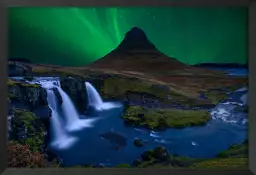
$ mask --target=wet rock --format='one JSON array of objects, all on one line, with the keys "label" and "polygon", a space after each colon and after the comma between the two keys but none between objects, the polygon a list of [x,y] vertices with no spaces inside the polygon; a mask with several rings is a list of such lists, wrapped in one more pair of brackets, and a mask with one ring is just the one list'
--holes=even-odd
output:
[{"label": "wet rock", "polygon": [[37,108],[33,111],[37,117],[44,120],[45,119],[49,119],[51,116],[52,112],[48,105],[46,106],[41,106]]},{"label": "wet rock", "polygon": [[13,104],[20,106],[24,105],[22,106],[25,106],[20,108],[25,108],[34,109],[41,105],[47,105],[47,94],[46,90],[39,85],[33,85],[25,83],[15,82],[12,82],[8,83],[8,96],[10,100],[10,103]]},{"label": "wet rock", "polygon": [[133,161],[133,165],[136,166],[137,166],[141,165],[142,161],[139,159],[137,159]]},{"label": "wet rock", "polygon": [[141,157],[143,161],[147,161],[151,160],[151,159],[153,156],[153,151],[151,150],[150,150],[143,152],[141,155]]},{"label": "wet rock", "polygon": [[88,105],[86,112],[86,114],[91,115],[97,115],[97,110],[95,109],[96,108],[90,105]]},{"label": "wet rock", "polygon": [[63,102],[63,100],[57,88],[55,87],[52,89],[57,98],[58,104],[62,104]]},{"label": "wet rock", "polygon": [[84,80],[77,78],[65,77],[60,79],[60,83],[62,88],[69,96],[79,111],[82,112],[86,111],[87,107],[87,95],[86,91],[85,82]]},{"label": "wet rock", "polygon": [[11,76],[23,76],[31,74],[32,70],[32,68],[24,64],[20,63],[10,62],[12,63],[8,63],[8,75]]},{"label": "wet rock", "polygon": [[137,147],[142,147],[144,145],[143,141],[137,138],[135,139],[134,140],[134,145]]},{"label": "wet rock", "polygon": [[167,161],[169,159],[170,155],[167,149],[163,147],[157,147],[153,152],[154,157],[162,162]]}]

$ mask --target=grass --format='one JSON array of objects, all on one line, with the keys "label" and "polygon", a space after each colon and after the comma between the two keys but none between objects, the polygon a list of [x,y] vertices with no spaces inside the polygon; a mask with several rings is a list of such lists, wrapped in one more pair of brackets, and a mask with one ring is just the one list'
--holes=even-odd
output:
[{"label": "grass", "polygon": [[14,81],[10,79],[7,81],[7,85],[8,87],[17,86],[25,87],[38,88],[42,86],[38,84],[33,84],[25,83]]},{"label": "grass", "polygon": [[232,158],[216,159],[217,158],[197,163],[191,166],[190,168],[197,168],[201,169],[205,168],[218,169],[225,168],[232,169],[236,168],[240,169],[248,168],[248,158]]},{"label": "grass", "polygon": [[226,99],[227,99],[228,96],[227,95],[225,92],[216,91],[212,90],[213,91],[208,91],[204,93],[205,96],[212,101],[213,104],[217,104],[222,101]]},{"label": "grass", "polygon": [[138,126],[142,126],[151,129],[160,129],[168,127],[177,128],[181,128],[206,124],[211,118],[210,113],[206,111],[183,110],[173,109],[147,109],[143,107],[139,106],[131,106],[126,109],[125,113],[122,118],[124,119],[126,123],[129,123]]},{"label": "grass", "polygon": [[38,127],[36,123],[37,118],[35,114],[31,112],[21,109],[13,109],[13,114],[15,118],[16,123],[24,122],[25,125],[27,129],[28,137],[25,139],[24,144],[27,144],[31,150],[31,151],[35,151],[33,152],[39,151],[41,145],[43,144],[44,140],[44,133],[43,135],[44,128]]},{"label": "grass", "polygon": [[169,154],[167,160],[168,161],[162,161],[158,159],[157,158],[154,153],[157,149],[145,151],[141,156],[142,158],[145,154],[146,156],[146,160],[144,156],[144,160],[136,167],[140,167],[155,168],[180,168],[201,169],[218,169],[222,168],[231,169],[235,168],[242,169],[248,168],[248,143],[246,140],[244,143],[231,146],[225,151],[220,152],[216,157],[208,159],[193,158],[176,155],[173,155]]},{"label": "grass", "polygon": [[[143,81],[138,79],[118,78],[109,78],[104,80],[104,85],[101,90],[101,94],[108,97],[117,97],[122,99],[126,97],[127,92],[133,92],[138,93],[147,94],[155,96],[157,100],[158,100],[162,103],[169,104],[171,104],[175,102],[175,104],[180,104],[185,106],[190,107],[201,105],[206,103],[206,100],[195,99],[187,97],[187,96],[175,91],[168,86],[154,83],[147,81]],[[171,97],[171,99],[169,98],[167,97]]]}]

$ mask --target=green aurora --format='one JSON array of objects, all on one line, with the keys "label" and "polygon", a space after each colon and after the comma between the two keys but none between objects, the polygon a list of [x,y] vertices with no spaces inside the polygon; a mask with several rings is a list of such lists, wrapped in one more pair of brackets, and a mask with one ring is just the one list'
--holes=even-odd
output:
[{"label": "green aurora", "polygon": [[210,62],[213,63],[246,63],[247,57],[247,7],[241,7],[170,7],[166,8],[154,7],[131,7],[105,8],[101,7],[93,8],[77,8],[73,7],[63,8],[13,7],[9,9],[9,42],[9,57],[29,58],[32,62],[54,64],[69,66],[83,66],[92,62],[102,57],[117,47],[124,37],[126,32],[135,26],[144,30],[151,42],[155,44],[158,49],[169,56],[177,59],[188,64],[194,64]]}]

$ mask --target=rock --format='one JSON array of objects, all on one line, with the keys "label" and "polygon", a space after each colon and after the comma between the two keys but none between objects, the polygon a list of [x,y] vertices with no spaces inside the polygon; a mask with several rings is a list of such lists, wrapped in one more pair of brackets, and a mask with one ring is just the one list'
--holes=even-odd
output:
[{"label": "rock", "polygon": [[153,154],[155,158],[162,162],[167,161],[169,159],[170,155],[167,149],[163,147],[158,147],[154,149]]},{"label": "rock", "polygon": [[11,120],[11,126],[10,139],[18,141],[20,143],[29,145],[31,150],[36,151],[40,151],[41,149],[46,147],[44,143],[45,138],[46,128],[43,122],[38,118],[36,116],[34,113],[25,110],[19,109],[14,109],[13,112],[13,116]]},{"label": "rock", "polygon": [[147,161],[151,160],[151,159],[153,156],[153,151],[151,150],[150,150],[143,152],[141,155],[141,157],[143,161]]},{"label": "rock", "polygon": [[44,120],[45,119],[49,119],[51,116],[52,112],[48,105],[44,106],[41,106],[37,108],[33,111],[37,117]]},{"label": "rock", "polygon": [[60,83],[62,88],[69,96],[79,111],[79,112],[83,112],[86,111],[87,105],[87,95],[86,91],[85,82],[84,80],[78,78],[64,77],[65,78],[60,78]]},{"label": "rock", "polygon": [[139,159],[137,159],[133,161],[133,165],[136,166],[137,166],[141,165],[142,161]]},{"label": "rock", "polygon": [[86,112],[86,114],[91,115],[97,115],[97,110],[95,109],[96,108],[90,105],[88,105]]},{"label": "rock", "polygon": [[55,87],[54,86],[53,91],[57,98],[59,104],[62,104],[63,102],[63,100],[57,88]]},{"label": "rock", "polygon": [[26,65],[21,63],[17,63],[11,62],[12,63],[8,63],[8,76],[23,76],[31,74],[32,70],[32,68]]},{"label": "rock", "polygon": [[142,147],[144,145],[143,141],[137,138],[135,139],[134,140],[134,145],[137,147]]},{"label": "rock", "polygon": [[15,82],[8,82],[8,96],[12,105],[14,104],[15,105],[19,106],[20,108],[24,108],[35,109],[39,106],[43,105],[47,105],[47,94],[46,90],[39,85],[34,85],[25,83]]}]

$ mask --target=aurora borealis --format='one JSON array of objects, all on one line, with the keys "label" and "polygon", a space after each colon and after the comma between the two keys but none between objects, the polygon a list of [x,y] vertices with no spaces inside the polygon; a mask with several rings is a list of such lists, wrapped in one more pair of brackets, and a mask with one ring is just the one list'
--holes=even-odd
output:
[{"label": "aurora borealis", "polygon": [[124,37],[125,33],[135,26],[143,29],[152,43],[161,51],[170,57],[174,57],[183,62],[190,64],[213,62],[220,63],[245,63],[247,58],[247,9],[244,7],[228,7],[224,8],[210,7],[174,7],[162,8],[158,7],[150,8],[135,7],[125,8],[105,8],[101,7],[93,8],[62,8],[14,7],[9,9],[9,42],[9,57],[29,58],[32,62],[76,66],[82,66],[94,61],[104,56],[117,47]]}]

